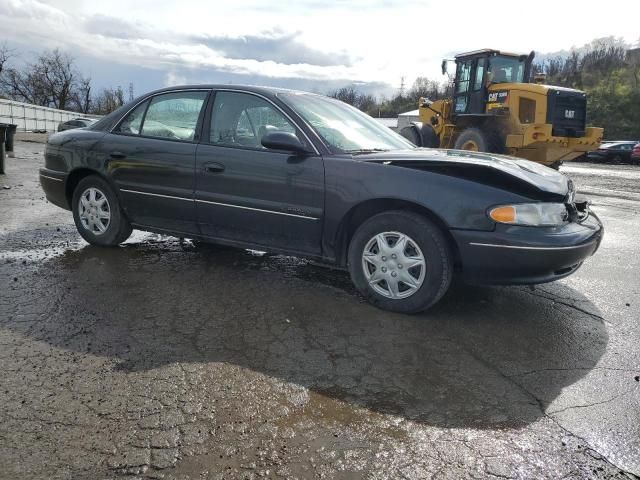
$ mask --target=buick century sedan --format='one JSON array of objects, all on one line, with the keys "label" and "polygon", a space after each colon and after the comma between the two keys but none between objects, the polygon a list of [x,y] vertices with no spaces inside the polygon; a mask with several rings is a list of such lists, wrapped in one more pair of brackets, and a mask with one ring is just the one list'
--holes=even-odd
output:
[{"label": "buick century sedan", "polygon": [[469,283],[494,284],[537,284],[562,278],[576,271],[599,247],[604,227],[567,177],[549,168],[525,160],[471,152],[419,148],[350,105],[319,95],[271,88],[207,85],[173,87],[146,94],[86,128],[51,135],[45,149],[45,167],[40,170],[40,181],[49,202],[71,211],[80,236],[93,245],[114,246],[124,242],[135,228],[226,245],[310,258],[348,269],[355,286],[371,303],[388,310],[409,313],[428,309],[445,294],[456,271]]}]

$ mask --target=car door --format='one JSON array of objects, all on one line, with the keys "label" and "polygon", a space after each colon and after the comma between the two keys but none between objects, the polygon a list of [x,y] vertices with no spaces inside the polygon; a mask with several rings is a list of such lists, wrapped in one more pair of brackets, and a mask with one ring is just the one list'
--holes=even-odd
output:
[{"label": "car door", "polygon": [[[208,236],[237,243],[306,254],[320,254],[322,220],[324,205],[324,166],[322,157],[288,115],[267,98],[251,93],[227,90],[216,91],[207,116],[202,141],[198,146],[196,158],[196,201],[197,217],[202,233]],[[261,145],[261,137],[269,131],[283,131],[296,134],[301,141],[317,153],[305,154],[268,150]]]},{"label": "car door", "polygon": [[131,222],[136,226],[187,234],[198,233],[193,195],[194,187],[195,152],[202,115],[208,94],[208,90],[186,90],[159,94],[141,103],[128,113],[110,133],[104,137],[96,148],[107,164],[108,173],[117,186],[125,210]]}]

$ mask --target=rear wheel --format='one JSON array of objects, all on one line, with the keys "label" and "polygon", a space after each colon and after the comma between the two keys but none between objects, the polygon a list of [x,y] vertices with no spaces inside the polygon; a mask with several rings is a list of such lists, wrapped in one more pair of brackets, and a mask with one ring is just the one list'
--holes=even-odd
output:
[{"label": "rear wheel", "polygon": [[414,313],[425,310],[437,302],[447,290],[451,281],[453,269],[452,256],[445,237],[441,230],[432,222],[422,216],[412,212],[402,211],[391,211],[379,214],[369,219],[358,228],[350,243],[348,255],[350,273],[355,286],[371,303],[383,309],[404,313]]},{"label": "rear wheel", "polygon": [[476,127],[469,127],[461,132],[456,139],[454,146],[455,149],[459,150],[463,150],[481,152],[500,153],[504,150],[500,139],[497,134],[488,132]]},{"label": "rear wheel", "polygon": [[102,246],[115,246],[125,241],[131,235],[132,227],[122,211],[114,191],[104,179],[96,175],[92,175],[82,179],[75,188],[72,201],[72,208],[74,220],[79,233],[89,243]]}]

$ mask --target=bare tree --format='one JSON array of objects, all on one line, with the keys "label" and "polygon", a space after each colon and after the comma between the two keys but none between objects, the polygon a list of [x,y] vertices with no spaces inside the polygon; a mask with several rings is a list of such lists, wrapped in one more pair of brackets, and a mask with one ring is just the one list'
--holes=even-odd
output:
[{"label": "bare tree", "polygon": [[351,105],[356,106],[359,95],[359,92],[352,86],[346,86],[329,93],[329,96],[335,98]]},{"label": "bare tree", "polygon": [[70,108],[74,90],[81,79],[75,68],[73,58],[57,49],[52,51],[42,52],[34,63],[29,64],[22,70],[13,67],[4,69],[0,78],[0,86],[5,93],[12,98],[34,104],[62,109]]},{"label": "bare tree", "polygon": [[4,43],[0,45],[0,76],[1,76],[5,66],[9,60],[13,57],[13,52],[8,46],[6,43]]},{"label": "bare tree", "polygon": [[424,77],[417,77],[408,93],[410,98],[418,99],[422,97],[432,100],[437,100],[445,97],[445,90],[442,84]]},{"label": "bare tree", "polygon": [[124,105],[124,93],[121,87],[119,85],[116,89],[110,88],[105,88],[93,99],[93,103],[91,113],[101,115],[107,114]]},{"label": "bare tree", "polygon": [[91,78],[88,77],[80,79],[77,83],[77,85],[72,94],[72,104],[74,109],[84,114],[90,113],[93,102],[91,95],[92,93]]}]

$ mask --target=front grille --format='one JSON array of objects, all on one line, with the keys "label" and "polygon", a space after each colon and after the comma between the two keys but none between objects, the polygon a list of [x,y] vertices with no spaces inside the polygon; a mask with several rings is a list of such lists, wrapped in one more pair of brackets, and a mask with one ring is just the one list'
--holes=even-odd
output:
[{"label": "front grille", "polygon": [[547,96],[547,123],[552,124],[552,135],[564,137],[581,137],[585,135],[586,117],[586,94],[578,91],[549,89]]}]

